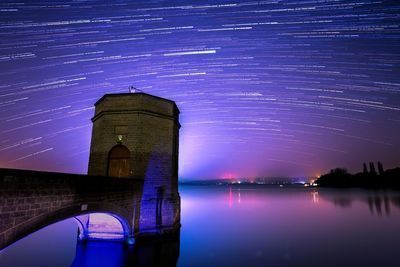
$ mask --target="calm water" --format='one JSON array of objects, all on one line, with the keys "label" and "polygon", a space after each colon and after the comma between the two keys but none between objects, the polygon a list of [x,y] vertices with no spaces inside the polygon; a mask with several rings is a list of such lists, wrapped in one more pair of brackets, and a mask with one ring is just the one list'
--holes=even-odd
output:
[{"label": "calm water", "polygon": [[55,224],[35,233],[0,252],[0,266],[42,266],[174,266],[336,266],[400,266],[400,193],[392,192],[353,190],[343,190],[291,188],[251,187],[181,186],[180,191],[182,199],[182,225],[180,238],[156,241],[137,247],[127,248],[118,243],[104,242],[93,242],[86,245],[77,245],[76,240],[77,227],[73,220],[68,220]]}]

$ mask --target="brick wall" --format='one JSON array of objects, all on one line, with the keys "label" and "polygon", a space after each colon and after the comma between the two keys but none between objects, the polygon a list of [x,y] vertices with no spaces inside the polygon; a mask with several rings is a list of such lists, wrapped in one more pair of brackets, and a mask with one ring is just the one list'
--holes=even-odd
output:
[{"label": "brick wall", "polygon": [[143,184],[140,180],[67,174],[5,169],[0,169],[0,249],[27,235],[55,222],[78,215],[96,212],[112,213],[125,220],[130,229],[129,235],[134,235],[133,230],[135,206],[140,206],[140,201]]}]

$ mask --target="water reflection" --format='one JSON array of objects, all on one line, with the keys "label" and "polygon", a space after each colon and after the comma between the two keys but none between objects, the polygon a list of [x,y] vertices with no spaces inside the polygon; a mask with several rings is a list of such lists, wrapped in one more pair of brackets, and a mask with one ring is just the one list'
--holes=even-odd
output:
[{"label": "water reflection", "polygon": [[253,203],[254,197],[257,198],[257,193],[254,191],[260,191],[269,192],[271,195],[281,191],[283,196],[287,196],[289,192],[292,194],[297,192],[300,195],[309,192],[311,202],[314,204],[318,204],[321,199],[326,202],[331,202],[336,206],[342,208],[351,208],[354,201],[355,202],[361,202],[366,204],[371,214],[381,216],[383,215],[390,216],[392,208],[400,210],[400,192],[396,191],[365,190],[359,189],[335,189],[317,188],[313,189],[296,186],[288,186],[284,189],[278,188],[264,187],[264,188],[248,186],[236,187],[229,186],[225,189],[228,193],[228,198],[229,208],[233,207],[234,203],[241,204],[242,198],[240,193],[244,191],[246,204]]},{"label": "water reflection", "polygon": [[[300,187],[278,187],[242,185],[227,187],[181,187],[182,205],[182,228],[181,253],[178,266],[336,266],[398,266],[400,259],[397,247],[400,240],[398,225],[400,218],[400,210],[397,205],[400,193],[382,191],[315,189]],[[383,218],[376,216],[381,209],[381,214],[390,215]],[[373,214],[367,204],[373,202]]]},{"label": "water reflection", "polygon": [[324,192],[324,190],[320,190],[321,194],[317,191],[313,191],[311,192],[314,202],[318,202],[318,197],[320,196],[326,200],[332,202],[335,206],[343,208],[351,208],[354,201],[359,201],[367,205],[371,215],[386,216],[390,216],[393,209],[400,210],[400,197],[398,192],[388,191],[356,191],[358,190],[343,192],[344,191],[336,192],[331,190]]},{"label": "water reflection", "polygon": [[76,250],[76,256],[71,266],[75,267],[90,266],[105,266],[109,267],[116,266],[132,266],[143,267],[147,266],[162,267],[175,267],[179,258],[180,238],[179,234],[176,234],[168,236],[156,238],[136,243],[134,246],[128,246],[122,243],[114,242],[78,242]]}]

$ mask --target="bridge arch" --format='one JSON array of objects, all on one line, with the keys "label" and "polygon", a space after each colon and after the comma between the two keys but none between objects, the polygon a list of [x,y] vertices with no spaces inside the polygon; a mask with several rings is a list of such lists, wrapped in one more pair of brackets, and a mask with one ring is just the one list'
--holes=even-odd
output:
[{"label": "bridge arch", "polygon": [[117,207],[111,208],[112,205],[108,208],[97,205],[93,202],[92,208],[84,211],[77,211],[78,206],[73,205],[49,212],[38,215],[16,225],[12,228],[7,230],[6,237],[3,248],[8,246],[24,238],[29,235],[55,223],[68,219],[73,218],[78,222],[78,226],[83,234],[85,231],[85,227],[79,219],[79,216],[102,213],[113,217],[118,220],[123,230],[123,240],[129,244],[133,244],[134,242],[132,225],[124,215],[125,212]]},{"label": "bridge arch", "polygon": [[[78,240],[84,241],[85,240],[105,240],[128,241],[129,244],[133,242],[132,238],[129,238],[131,229],[127,220],[117,214],[111,213],[106,213],[95,212],[82,215],[72,217],[77,222],[79,231],[78,236]],[[98,226],[100,225],[106,228],[113,228],[111,229],[104,229],[104,228],[99,231]],[[114,224],[116,223],[120,229],[115,229],[116,225]],[[99,237],[100,234],[103,237]]]},{"label": "bridge arch", "polygon": [[0,169],[0,250],[22,238],[46,226],[68,218],[93,213],[100,213],[111,214],[119,220],[123,226],[124,232],[124,237],[128,243],[132,243],[134,234],[137,235],[139,230],[138,226],[140,213],[140,203],[143,185],[143,181],[136,179],[127,179],[99,176],[93,176],[57,173],[7,169]]}]

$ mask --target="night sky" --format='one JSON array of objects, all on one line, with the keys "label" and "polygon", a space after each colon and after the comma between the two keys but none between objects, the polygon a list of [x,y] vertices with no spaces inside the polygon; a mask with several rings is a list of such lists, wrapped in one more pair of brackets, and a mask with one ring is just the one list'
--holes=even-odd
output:
[{"label": "night sky", "polygon": [[79,173],[86,173],[88,160],[94,102],[106,93],[127,93],[130,85],[148,93],[174,100],[181,111],[180,154],[179,178],[191,179],[226,177],[293,176],[315,176],[335,167],[345,167],[352,172],[361,171],[363,162],[380,160],[386,169],[400,165],[400,1],[309,0],[223,1],[2,1],[0,8],[0,167],[20,168]]}]

